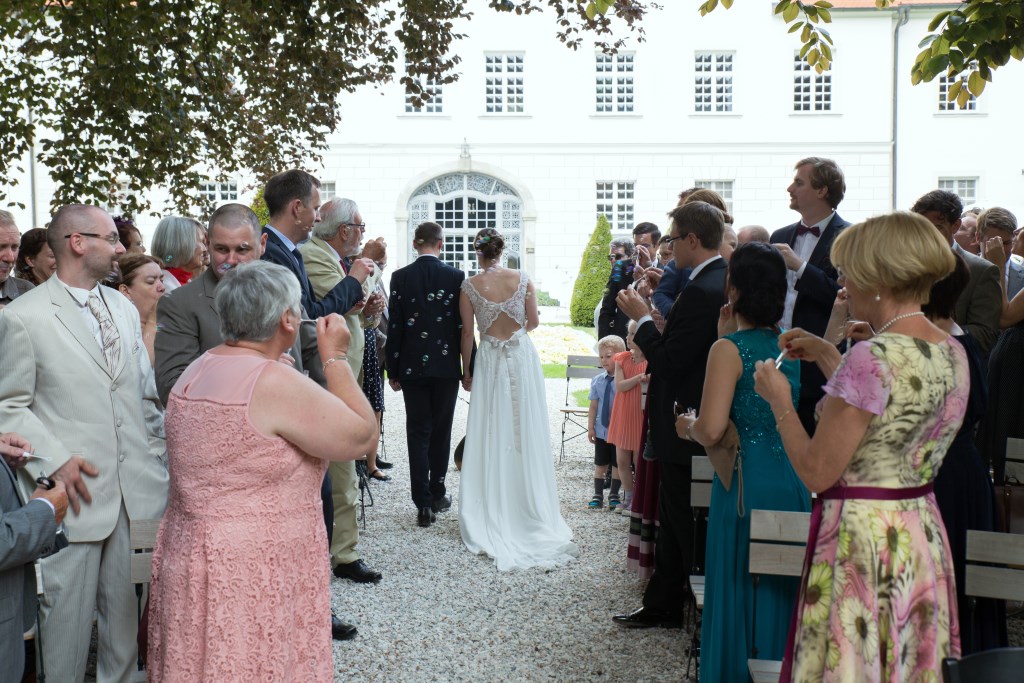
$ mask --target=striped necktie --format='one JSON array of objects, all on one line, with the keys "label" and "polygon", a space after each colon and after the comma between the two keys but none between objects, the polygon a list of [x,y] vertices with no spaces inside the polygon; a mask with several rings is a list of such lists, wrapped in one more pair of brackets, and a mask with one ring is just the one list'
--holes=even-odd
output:
[{"label": "striped necktie", "polygon": [[120,338],[116,327],[106,307],[95,292],[90,292],[88,299],[88,308],[99,324],[100,328],[102,351],[107,363],[109,372],[113,374],[118,365],[120,354]]}]

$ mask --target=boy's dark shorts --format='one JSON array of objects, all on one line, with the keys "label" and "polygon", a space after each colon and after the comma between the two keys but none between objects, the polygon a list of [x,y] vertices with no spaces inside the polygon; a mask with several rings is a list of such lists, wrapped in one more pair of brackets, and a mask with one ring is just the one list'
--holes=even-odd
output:
[{"label": "boy's dark shorts", "polygon": [[594,459],[595,466],[599,466],[616,465],[616,449],[615,445],[609,443],[602,439],[597,438],[594,447],[595,452]]}]

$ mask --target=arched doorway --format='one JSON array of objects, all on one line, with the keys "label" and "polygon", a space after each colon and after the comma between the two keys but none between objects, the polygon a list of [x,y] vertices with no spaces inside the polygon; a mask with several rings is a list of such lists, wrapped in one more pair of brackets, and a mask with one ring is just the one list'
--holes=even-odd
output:
[{"label": "arched doorway", "polygon": [[478,273],[473,239],[479,230],[489,227],[497,229],[506,240],[502,264],[514,268],[522,267],[522,236],[521,199],[514,189],[496,178],[479,173],[457,172],[439,176],[420,186],[411,196],[408,203],[408,228],[410,246],[415,228],[422,222],[433,221],[441,225],[444,231],[444,242],[441,257],[443,261],[471,275]]}]

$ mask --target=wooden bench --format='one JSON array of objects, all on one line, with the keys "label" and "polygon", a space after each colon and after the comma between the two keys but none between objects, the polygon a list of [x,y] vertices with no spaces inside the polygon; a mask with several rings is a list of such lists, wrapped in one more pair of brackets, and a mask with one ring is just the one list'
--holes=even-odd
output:
[{"label": "wooden bench", "polygon": [[[570,404],[571,397],[571,379],[589,379],[605,371],[600,365],[600,359],[596,356],[575,355],[569,354],[566,361],[566,381],[565,404],[560,410],[563,416],[561,431],[561,441],[559,463],[563,460],[565,443],[588,433],[587,421],[589,413],[589,407],[581,407]],[[570,425],[572,433],[567,437],[566,432]]]},{"label": "wooden bench", "polygon": [[751,656],[748,660],[748,670],[754,683],[777,683],[782,661],[757,659],[756,640],[757,589],[760,575],[787,576],[801,576],[809,529],[810,513],[763,510],[751,510],[750,515],[750,540],[748,569],[753,579],[753,628],[751,638]]},{"label": "wooden bench", "polygon": [[[693,456],[691,460],[691,478],[690,497],[695,530],[693,542],[694,562],[703,565],[703,558],[697,558],[697,525],[702,519],[706,519],[710,504],[714,470],[707,456]],[[691,600],[693,632],[687,658],[687,675],[689,675],[690,665],[692,661],[695,669],[695,678],[699,678],[700,627],[705,594],[705,578],[703,574],[693,573],[689,577]]]}]

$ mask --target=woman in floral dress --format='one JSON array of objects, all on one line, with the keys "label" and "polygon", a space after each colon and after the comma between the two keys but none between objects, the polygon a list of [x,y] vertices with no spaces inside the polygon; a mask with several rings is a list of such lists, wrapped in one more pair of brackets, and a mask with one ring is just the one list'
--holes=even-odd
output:
[{"label": "woman in floral dress", "polygon": [[964,350],[957,341],[927,320],[920,310],[933,282],[954,270],[953,253],[928,221],[914,214],[896,213],[871,219],[846,229],[834,242],[831,258],[847,291],[852,316],[870,324],[876,336],[853,346],[842,358],[832,344],[798,329],[782,334],[779,344],[791,357],[816,362],[828,377],[814,438],[809,438],[794,413],[789,384],[772,361],[762,362],[755,376],[756,391],[770,403],[788,456],[804,484],[819,494],[812,513],[807,560],[780,681],[904,681],[939,680],[942,659],[960,655],[955,583],[949,545],[932,490],[934,477],[963,419],[969,392],[969,373]]}]

